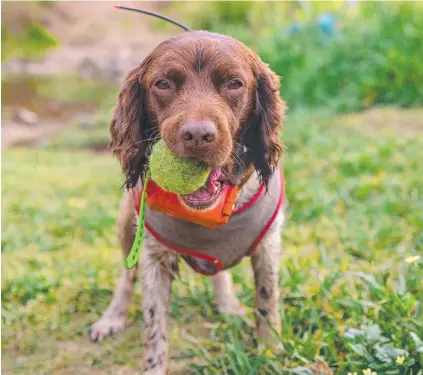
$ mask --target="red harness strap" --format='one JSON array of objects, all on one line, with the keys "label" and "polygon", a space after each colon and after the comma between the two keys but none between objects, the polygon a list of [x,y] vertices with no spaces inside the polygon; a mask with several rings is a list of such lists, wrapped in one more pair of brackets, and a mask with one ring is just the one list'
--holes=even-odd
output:
[{"label": "red harness strap", "polygon": [[274,212],[273,212],[272,216],[258,236],[254,242],[249,253],[247,255],[251,256],[254,254],[257,247],[261,241],[272,225],[276,218],[280,209],[283,204],[283,200],[285,192],[284,176],[281,168],[279,167],[280,172],[281,184],[281,190],[278,198],[278,202]]},{"label": "red harness strap", "polygon": [[145,226],[147,229],[153,236],[157,241],[169,248],[181,254],[194,257],[214,264],[216,268],[216,272],[206,272],[203,270],[195,269],[195,271],[205,275],[209,276],[213,275],[222,270],[223,266],[220,260],[212,256],[193,250],[185,249],[174,245],[162,237],[149,226],[148,223],[145,223]]},{"label": "red harness strap", "polygon": [[[208,276],[214,275],[224,267],[220,260],[212,256],[194,250],[186,249],[176,246],[165,239],[161,236],[145,221],[145,226],[147,229],[153,236],[156,240],[165,246],[181,254],[197,258],[211,263],[216,267],[216,271],[207,272],[201,269],[195,269],[195,271]],[[284,193],[284,176],[281,168],[278,168],[280,172],[281,182],[281,188],[277,205],[271,217],[252,245],[250,251],[246,254],[249,256],[253,255],[259,244],[274,222],[283,203]],[[250,200],[240,207],[233,211],[232,215],[235,215],[240,212],[244,211],[253,206],[264,193],[265,191],[265,186],[261,185],[257,192]],[[135,210],[139,216],[140,203],[141,199],[141,193],[138,198],[135,188],[131,188],[131,193]]]}]

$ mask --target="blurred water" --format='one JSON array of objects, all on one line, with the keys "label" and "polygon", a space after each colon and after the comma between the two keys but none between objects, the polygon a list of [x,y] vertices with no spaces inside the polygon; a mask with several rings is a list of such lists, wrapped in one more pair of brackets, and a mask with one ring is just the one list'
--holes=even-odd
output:
[{"label": "blurred water", "polygon": [[20,108],[24,108],[35,113],[41,118],[47,120],[57,120],[66,121],[72,119],[76,114],[90,112],[94,111],[97,107],[95,103],[88,101],[76,100],[61,100],[43,93],[49,91],[50,87],[66,85],[66,81],[56,76],[49,76],[45,77],[39,76],[35,76],[18,75],[2,79],[1,85],[2,95],[2,116],[10,117],[11,112]]}]

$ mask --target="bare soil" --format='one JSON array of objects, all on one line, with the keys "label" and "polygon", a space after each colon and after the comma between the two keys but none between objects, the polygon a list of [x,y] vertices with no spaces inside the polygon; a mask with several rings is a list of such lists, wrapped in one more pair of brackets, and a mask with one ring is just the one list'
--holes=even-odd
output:
[{"label": "bare soil", "polygon": [[[85,2],[70,2],[60,1],[34,8],[27,3],[13,2],[3,2],[2,7],[2,18],[13,19],[16,25],[22,24],[27,12],[36,12],[36,18],[60,41],[60,46],[47,54],[42,60],[34,61],[10,60],[2,64],[3,72],[9,75],[35,77],[40,77],[71,73],[83,78],[96,79],[108,79],[119,83],[127,72],[141,62],[152,49],[171,35],[153,30],[151,17],[121,10],[115,9],[112,2],[89,1]],[[12,86],[7,90],[8,96],[2,98],[2,124],[1,129],[2,147],[6,148],[18,144],[34,142],[54,134],[67,126],[75,115],[94,111],[96,108],[72,108],[72,104],[66,108],[60,107],[53,119],[49,110],[51,103],[42,103],[37,110],[32,109],[34,98],[27,94],[27,88],[16,86],[14,91]],[[38,123],[30,127],[23,125],[6,115],[10,107],[30,108],[40,117]],[[163,4],[156,2],[143,2],[131,1],[124,5],[159,11]]]}]

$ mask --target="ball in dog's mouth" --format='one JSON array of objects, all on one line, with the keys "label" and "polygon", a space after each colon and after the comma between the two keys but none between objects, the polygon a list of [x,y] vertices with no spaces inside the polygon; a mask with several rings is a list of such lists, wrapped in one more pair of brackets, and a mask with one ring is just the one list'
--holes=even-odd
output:
[{"label": "ball in dog's mouth", "polygon": [[222,187],[222,183],[219,179],[222,173],[220,168],[212,170],[204,186],[192,193],[187,195],[180,195],[181,200],[188,206],[192,209],[203,210],[211,207],[218,201]]}]

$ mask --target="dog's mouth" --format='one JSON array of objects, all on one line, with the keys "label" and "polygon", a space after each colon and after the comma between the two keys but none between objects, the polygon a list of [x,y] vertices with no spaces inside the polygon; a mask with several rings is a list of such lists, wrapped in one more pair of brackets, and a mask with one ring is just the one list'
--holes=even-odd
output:
[{"label": "dog's mouth", "polygon": [[214,206],[218,201],[222,190],[223,182],[221,178],[222,176],[222,172],[220,168],[212,170],[204,186],[197,190],[191,194],[187,195],[180,195],[182,202],[186,204],[189,208],[199,210],[203,210],[208,209]]}]

